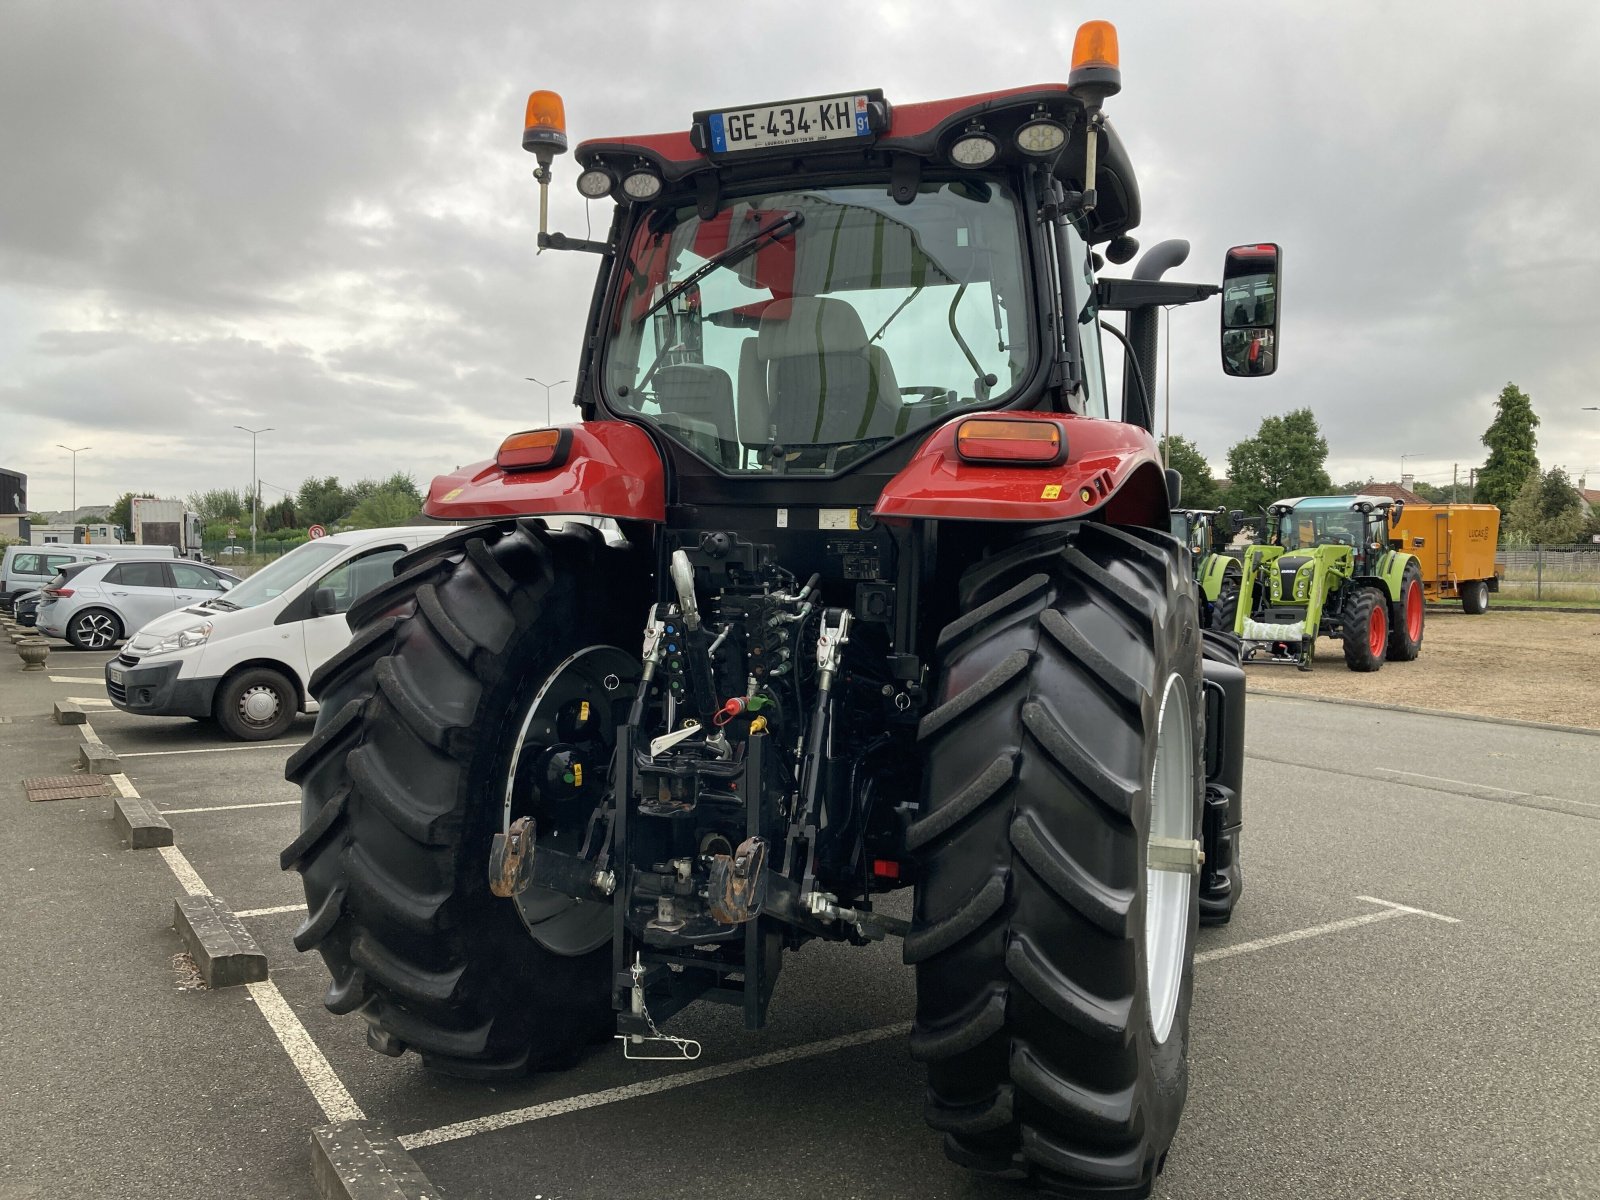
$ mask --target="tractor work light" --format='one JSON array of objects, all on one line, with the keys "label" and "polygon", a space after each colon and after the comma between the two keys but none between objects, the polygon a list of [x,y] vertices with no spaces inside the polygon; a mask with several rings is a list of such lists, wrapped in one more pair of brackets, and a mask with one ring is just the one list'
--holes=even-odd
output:
[{"label": "tractor work light", "polygon": [[641,202],[651,200],[661,192],[663,185],[661,177],[652,171],[640,169],[632,172],[622,179],[622,191],[632,200]]},{"label": "tractor work light", "polygon": [[570,428],[560,427],[518,432],[505,438],[496,454],[496,463],[503,470],[530,470],[548,468],[563,465],[570,451],[572,435]]},{"label": "tractor work light", "polygon": [[980,131],[966,133],[952,144],[950,151],[950,157],[953,163],[962,167],[975,169],[986,166],[998,156],[1000,149],[998,142],[988,134]]},{"label": "tractor work light", "polygon": [[577,179],[577,188],[586,199],[600,199],[610,194],[616,183],[616,178],[609,169],[594,167],[583,172]]},{"label": "tractor work light", "polygon": [[1052,419],[992,418],[970,418],[961,422],[957,429],[956,444],[958,455],[962,460],[975,463],[1044,466],[1060,462],[1065,455],[1065,438],[1061,426]]},{"label": "tractor work light", "polygon": [[524,149],[535,154],[542,165],[547,165],[555,154],[565,153],[568,147],[563,103],[559,95],[551,91],[539,90],[531,93],[527,102],[523,140]]},{"label": "tractor work light", "polygon": [[1044,157],[1055,154],[1064,146],[1067,134],[1064,126],[1051,119],[1034,119],[1019,127],[1015,136],[1016,146],[1025,154]]}]

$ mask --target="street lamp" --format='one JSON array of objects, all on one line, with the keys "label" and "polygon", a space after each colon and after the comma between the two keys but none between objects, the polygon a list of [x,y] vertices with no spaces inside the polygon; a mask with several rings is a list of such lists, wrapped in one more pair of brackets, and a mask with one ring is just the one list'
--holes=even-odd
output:
[{"label": "street lamp", "polygon": [[88,446],[74,449],[58,443],[58,447],[68,451],[72,454],[72,510],[70,522],[73,526],[73,541],[76,542],[77,507],[76,500],[76,453],[93,448]]},{"label": "street lamp", "polygon": [[251,429],[238,424],[233,427],[250,434],[252,438],[252,496],[251,549],[252,557],[256,554],[257,522],[259,503],[259,483],[256,476],[257,463],[256,452],[256,436],[261,433],[272,431],[275,427],[265,427],[261,429]]},{"label": "street lamp", "polygon": [[555,386],[559,386],[570,381],[565,379],[550,383],[546,383],[534,377],[524,377],[529,381],[534,382],[545,388],[546,394],[546,424],[550,424],[552,420],[551,409],[551,389]]}]

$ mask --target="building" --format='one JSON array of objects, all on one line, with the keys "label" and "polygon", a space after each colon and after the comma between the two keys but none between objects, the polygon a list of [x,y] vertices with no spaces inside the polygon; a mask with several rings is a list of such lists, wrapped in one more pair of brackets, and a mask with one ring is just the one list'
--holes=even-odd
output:
[{"label": "building", "polygon": [[31,526],[29,537],[29,545],[78,544],[85,542],[84,527],[76,525],[58,524],[36,524]]},{"label": "building", "polygon": [[0,539],[28,543],[30,524],[27,519],[27,475],[0,467]]}]

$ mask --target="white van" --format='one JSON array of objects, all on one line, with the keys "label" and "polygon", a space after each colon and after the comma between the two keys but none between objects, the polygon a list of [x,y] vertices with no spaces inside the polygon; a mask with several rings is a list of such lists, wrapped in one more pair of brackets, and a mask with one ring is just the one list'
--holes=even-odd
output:
[{"label": "white van", "polygon": [[14,596],[43,588],[63,566],[78,562],[103,560],[110,558],[159,558],[176,557],[176,550],[170,546],[141,546],[94,544],[49,544],[38,546],[8,546],[0,560],[0,604],[9,609]]},{"label": "white van", "polygon": [[451,525],[351,531],[307,542],[243,581],[225,594],[159,617],[140,629],[105,669],[106,689],[114,706],[133,714],[214,718],[226,733],[243,740],[265,740],[285,732],[299,712],[314,712],[317,706],[308,696],[308,682],[315,670],[347,644],[351,638],[345,615],[355,600],[393,578],[395,561],[408,552],[453,530]]}]

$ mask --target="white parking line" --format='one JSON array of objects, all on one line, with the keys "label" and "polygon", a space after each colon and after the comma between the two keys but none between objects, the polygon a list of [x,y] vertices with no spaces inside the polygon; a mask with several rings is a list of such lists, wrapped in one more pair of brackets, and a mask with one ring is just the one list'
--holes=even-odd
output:
[{"label": "white parking line", "polygon": [[270,749],[294,749],[305,743],[287,743],[265,742],[233,746],[139,752],[118,754],[123,758],[229,752]]},{"label": "white parking line", "polygon": [[[399,1142],[408,1152],[476,1135],[776,1065],[822,1055],[851,1046],[883,1040],[909,1032],[910,1024],[902,1022],[660,1078],[481,1117],[398,1137]],[[1416,915],[1451,923],[1461,923],[1455,918],[1373,897],[1361,896],[1356,899],[1384,906],[1381,910],[1195,954],[1195,964],[1220,960],[1370,924]]]},{"label": "white parking line", "polygon": [[160,810],[163,816],[181,814],[205,813],[287,806],[301,804],[300,799],[274,802],[257,802],[226,805],[168,809]]},{"label": "white parking line", "polygon": [[234,916],[241,918],[251,917],[249,918],[262,917],[290,913],[305,912],[305,904],[291,904],[278,906],[247,910],[235,911]]},{"label": "white parking line", "polygon": [[[365,1119],[365,1115],[273,982],[269,980],[246,984],[250,995],[310,1091],[330,1122]],[[157,848],[183,889],[191,896],[212,896],[211,891],[176,845]],[[122,794],[131,798],[138,795],[124,774],[111,777]]]},{"label": "white parking line", "polygon": [[209,896],[213,895],[183,853],[174,845],[157,847],[160,853],[187,893],[192,896]]},{"label": "white parking line", "polygon": [[399,1137],[399,1143],[408,1151],[543,1119],[704,1082],[751,1070],[826,1054],[845,1048],[903,1035],[910,1031],[910,1022],[900,1022],[695,1070],[482,1117]]},{"label": "white parking line", "polygon": [[270,980],[246,984],[249,992],[304,1081],[330,1122],[366,1119],[364,1114],[274,983]]}]

